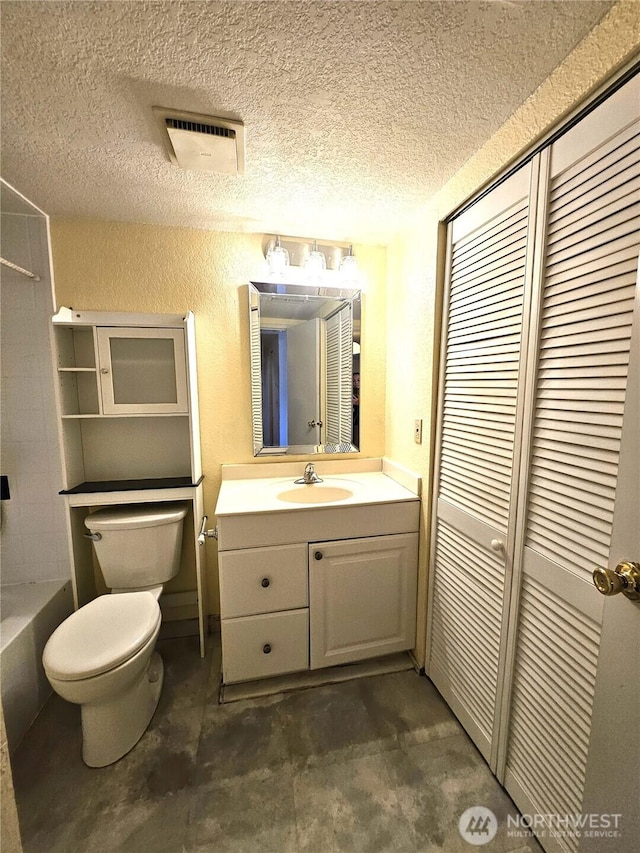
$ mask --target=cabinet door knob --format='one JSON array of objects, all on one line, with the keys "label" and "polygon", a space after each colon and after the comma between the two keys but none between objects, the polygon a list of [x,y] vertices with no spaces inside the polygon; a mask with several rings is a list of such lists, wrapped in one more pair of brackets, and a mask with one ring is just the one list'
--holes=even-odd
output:
[{"label": "cabinet door knob", "polygon": [[265,577],[266,578],[263,578],[261,582],[261,586],[264,588],[268,588],[270,586],[270,582],[269,578]]},{"label": "cabinet door knob", "polygon": [[314,556],[315,560],[321,560],[323,559],[323,555],[322,552],[318,551],[315,551]]},{"label": "cabinet door knob", "polygon": [[271,653],[272,647],[271,649],[271,645],[267,643],[263,647],[263,652],[264,654],[268,654]]}]

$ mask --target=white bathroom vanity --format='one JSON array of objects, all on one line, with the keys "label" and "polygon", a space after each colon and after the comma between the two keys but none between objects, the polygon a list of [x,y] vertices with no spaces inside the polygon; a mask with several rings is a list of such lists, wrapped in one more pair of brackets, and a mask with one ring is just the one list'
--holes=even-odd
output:
[{"label": "white bathroom vanity", "polygon": [[223,467],[223,479],[216,510],[219,544],[223,684],[229,684],[365,660],[415,648],[420,479],[381,460],[317,461],[315,470],[323,482],[296,485],[304,466],[300,463]]}]

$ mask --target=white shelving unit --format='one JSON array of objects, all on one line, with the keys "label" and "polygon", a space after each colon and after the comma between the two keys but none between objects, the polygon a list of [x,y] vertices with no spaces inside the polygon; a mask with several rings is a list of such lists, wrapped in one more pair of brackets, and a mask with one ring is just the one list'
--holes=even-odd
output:
[{"label": "white shelving unit", "polygon": [[179,618],[197,617],[202,656],[205,650],[205,588],[204,555],[197,542],[204,514],[195,350],[195,315],[171,315],[76,311],[62,307],[52,320],[57,374],[57,402],[64,461],[63,493],[67,506],[68,528],[74,559],[72,576],[76,608],[106,591],[83,523],[86,516],[100,506],[125,504],[182,501],[190,505],[185,527],[180,574],[167,585],[161,603],[164,612],[172,609]]}]

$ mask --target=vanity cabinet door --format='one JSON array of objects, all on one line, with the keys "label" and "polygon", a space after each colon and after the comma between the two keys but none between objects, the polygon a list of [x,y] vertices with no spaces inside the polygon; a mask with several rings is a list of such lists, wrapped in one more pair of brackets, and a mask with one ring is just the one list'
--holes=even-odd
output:
[{"label": "vanity cabinet door", "polygon": [[221,615],[222,619],[308,607],[307,558],[307,543],[267,548],[244,549],[219,553]]},{"label": "vanity cabinet door", "polygon": [[309,624],[308,609],[221,620],[223,655],[223,680],[225,684],[246,681],[308,669],[308,628]]},{"label": "vanity cabinet door", "polygon": [[96,329],[99,360],[99,374],[104,414],[176,414],[189,413],[184,333],[182,329],[156,328],[100,327]]},{"label": "vanity cabinet door", "polygon": [[411,649],[415,647],[418,533],[404,534],[309,544],[310,640],[310,669],[332,666]]}]

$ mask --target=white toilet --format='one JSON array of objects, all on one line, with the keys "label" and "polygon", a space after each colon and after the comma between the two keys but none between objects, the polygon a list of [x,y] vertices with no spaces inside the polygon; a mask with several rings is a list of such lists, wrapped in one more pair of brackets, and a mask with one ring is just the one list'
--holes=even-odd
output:
[{"label": "white toilet", "polygon": [[64,699],[81,705],[84,762],[91,767],[102,767],[117,761],[135,745],[147,728],[159,700],[163,679],[163,661],[154,649],[161,622],[159,600],[163,584],[177,573],[180,561],[183,521],[188,509],[180,504],[140,504],[101,509],[85,518],[105,582],[112,594],[98,597],[71,615],[52,634],[43,651],[43,665],[51,686]]}]

